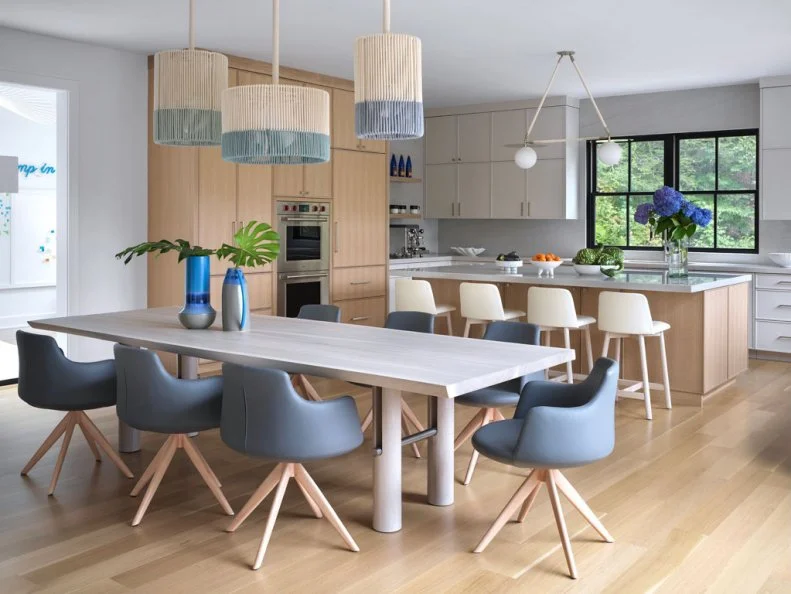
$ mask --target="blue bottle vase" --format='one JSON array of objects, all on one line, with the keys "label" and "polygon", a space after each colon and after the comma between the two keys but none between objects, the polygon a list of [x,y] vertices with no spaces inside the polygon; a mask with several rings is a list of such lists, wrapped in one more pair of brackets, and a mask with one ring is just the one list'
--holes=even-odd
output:
[{"label": "blue bottle vase", "polygon": [[241,331],[248,330],[250,326],[250,319],[248,290],[246,280],[243,271],[238,268],[229,268],[224,279],[222,291],[222,322],[224,331]]},{"label": "blue bottle vase", "polygon": [[185,287],[186,291],[185,304],[178,314],[179,320],[186,329],[205,329],[211,326],[215,319],[216,312],[210,303],[210,261],[209,256],[191,256],[186,259],[186,277]]}]

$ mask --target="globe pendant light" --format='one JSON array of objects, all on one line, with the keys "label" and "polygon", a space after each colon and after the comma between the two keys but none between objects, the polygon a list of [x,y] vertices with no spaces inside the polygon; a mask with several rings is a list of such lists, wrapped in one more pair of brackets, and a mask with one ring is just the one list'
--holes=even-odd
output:
[{"label": "globe pendant light", "polygon": [[390,0],[383,0],[383,34],[358,37],[355,44],[355,127],[357,137],[364,139],[397,140],[420,138],[424,133],[422,89],[422,52],[420,39],[414,36],[390,33]]},{"label": "globe pendant light", "polygon": [[194,34],[194,0],[189,1],[189,50],[169,50],[156,53],[154,57],[153,139],[156,144],[179,146],[204,146],[219,145],[221,140],[221,95],[227,87],[228,75],[228,58],[220,53],[195,49]]},{"label": "globe pendant light", "polygon": [[232,87],[224,91],[222,98],[222,158],[227,161],[243,164],[310,164],[327,162],[330,158],[330,98],[326,91],[313,88],[279,84],[279,0],[273,0],[273,83]]},{"label": "globe pendant light", "polygon": [[[557,73],[561,61],[566,57],[570,59],[603,127],[607,134],[607,141],[597,146],[597,155],[600,161],[608,165],[617,165],[620,161],[622,154],[621,146],[612,140],[610,131],[588,86],[575,60],[573,51],[559,51],[557,61],[547,86],[529,126],[523,143],[515,155],[515,164],[522,169],[530,169],[537,163],[537,154],[533,147],[548,144],[566,142],[566,139],[544,140],[533,142],[530,137],[536,121],[548,95]],[[578,140],[599,140],[600,137],[578,138]]]}]

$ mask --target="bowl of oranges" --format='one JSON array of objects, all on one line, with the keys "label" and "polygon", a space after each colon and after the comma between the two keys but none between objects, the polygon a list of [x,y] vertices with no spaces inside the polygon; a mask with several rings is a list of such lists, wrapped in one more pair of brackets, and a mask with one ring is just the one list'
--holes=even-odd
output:
[{"label": "bowl of oranges", "polygon": [[554,278],[554,269],[562,264],[562,258],[552,253],[538,253],[532,257],[531,262],[538,270],[538,278],[545,276],[550,278]]}]

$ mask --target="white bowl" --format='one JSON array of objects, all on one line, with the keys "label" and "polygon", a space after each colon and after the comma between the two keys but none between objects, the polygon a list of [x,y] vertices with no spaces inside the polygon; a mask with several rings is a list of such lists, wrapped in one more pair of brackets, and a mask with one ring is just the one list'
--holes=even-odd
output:
[{"label": "white bowl", "polygon": [[472,257],[476,257],[484,252],[486,248],[466,247],[451,247],[451,251],[452,250],[461,255],[466,256]]},{"label": "white bowl", "polygon": [[618,267],[615,265],[606,265],[602,266],[598,265],[592,265],[572,264],[576,272],[581,275],[597,275],[601,274],[601,268],[610,269],[614,269]]},{"label": "white bowl", "polygon": [[768,255],[771,260],[776,264],[782,267],[791,268],[791,253],[769,253]]},{"label": "white bowl", "polygon": [[513,261],[498,260],[494,262],[498,267],[503,268],[505,273],[515,274],[518,272],[518,268],[522,267],[525,263],[521,260]]},{"label": "white bowl", "polygon": [[561,265],[563,261],[541,261],[531,260],[531,264],[538,268],[539,271],[538,276],[541,277],[543,276],[554,277],[554,269]]}]

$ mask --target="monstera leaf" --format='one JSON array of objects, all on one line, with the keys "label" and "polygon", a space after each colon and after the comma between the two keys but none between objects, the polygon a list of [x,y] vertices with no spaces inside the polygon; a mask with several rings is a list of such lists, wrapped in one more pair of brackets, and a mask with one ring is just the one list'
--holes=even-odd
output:
[{"label": "monstera leaf", "polygon": [[147,253],[152,253],[163,254],[172,251],[178,252],[178,261],[180,262],[188,257],[195,256],[209,256],[214,254],[216,250],[201,247],[197,245],[193,246],[188,241],[181,239],[176,239],[174,242],[165,239],[154,242],[144,242],[134,246],[129,247],[114,256],[118,259],[124,259],[124,264],[128,264],[135,256],[141,256]]},{"label": "monstera leaf", "polygon": [[235,245],[224,244],[215,252],[219,259],[227,258],[237,267],[258,267],[266,265],[276,259],[279,253],[280,245],[280,235],[266,223],[260,223],[256,221],[252,221],[238,230],[234,236]]}]

